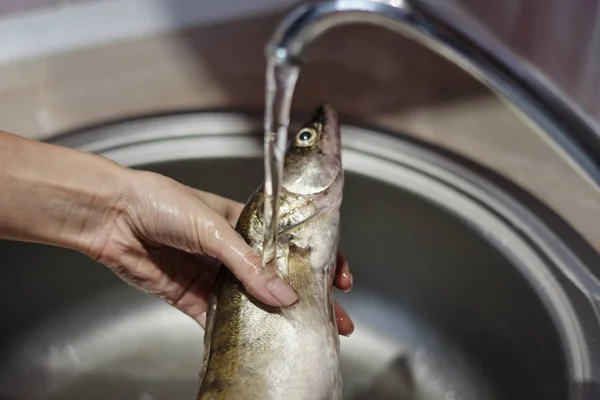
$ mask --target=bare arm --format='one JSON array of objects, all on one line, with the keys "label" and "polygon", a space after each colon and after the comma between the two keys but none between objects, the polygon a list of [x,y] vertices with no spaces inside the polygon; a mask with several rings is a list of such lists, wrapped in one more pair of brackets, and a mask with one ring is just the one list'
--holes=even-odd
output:
[{"label": "bare arm", "polygon": [[109,225],[114,218],[124,211],[126,201],[124,197],[128,190],[129,171],[105,158],[70,149],[43,143],[0,132],[0,237],[25,241],[30,241],[71,248],[88,253],[95,238],[103,227]]}]

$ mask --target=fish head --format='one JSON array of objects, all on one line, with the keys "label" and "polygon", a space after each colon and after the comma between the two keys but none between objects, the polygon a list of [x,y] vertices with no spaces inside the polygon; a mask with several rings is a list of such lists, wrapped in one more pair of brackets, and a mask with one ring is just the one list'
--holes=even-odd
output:
[{"label": "fish head", "polygon": [[301,196],[311,196],[317,195],[328,197],[331,202],[335,200],[341,201],[343,174],[341,155],[341,141],[338,117],[334,109],[328,105],[322,105],[316,108],[308,122],[297,132],[291,136],[285,157],[284,172],[282,182],[282,188],[289,193]]}]

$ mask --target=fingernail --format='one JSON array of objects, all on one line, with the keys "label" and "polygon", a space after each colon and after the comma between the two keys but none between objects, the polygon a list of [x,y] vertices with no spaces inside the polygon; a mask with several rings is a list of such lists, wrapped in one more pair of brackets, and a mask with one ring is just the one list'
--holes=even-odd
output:
[{"label": "fingernail", "polygon": [[350,337],[354,331],[355,327],[353,322],[351,318],[349,317],[343,318],[345,317],[338,317],[336,318],[338,325],[343,325],[343,323],[347,318],[350,328],[348,333],[342,333],[342,335],[346,337]]},{"label": "fingernail", "polygon": [[298,295],[291,286],[280,278],[276,278],[267,284],[267,288],[268,292],[280,302],[282,306],[288,306],[294,304],[298,299]]},{"label": "fingernail", "polygon": [[198,316],[196,320],[200,324],[203,329],[206,329],[206,324],[207,314],[205,311]]},{"label": "fingernail", "polygon": [[346,292],[346,293],[351,291],[353,284],[353,277],[352,273],[345,273],[345,272],[341,275],[346,279],[347,279],[349,283],[349,287],[342,291]]},{"label": "fingernail", "polygon": [[353,333],[355,329],[355,327],[353,322],[350,318],[349,321],[350,325],[350,329],[348,333],[343,335],[346,337],[350,337]]}]

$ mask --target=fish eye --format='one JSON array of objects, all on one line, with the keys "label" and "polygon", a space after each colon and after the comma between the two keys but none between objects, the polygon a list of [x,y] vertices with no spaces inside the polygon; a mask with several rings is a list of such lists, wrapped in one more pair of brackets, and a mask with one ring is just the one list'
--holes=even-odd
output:
[{"label": "fish eye", "polygon": [[317,137],[318,137],[317,133],[314,129],[310,128],[304,128],[296,135],[296,146],[301,147],[307,147],[311,146],[316,143]]}]

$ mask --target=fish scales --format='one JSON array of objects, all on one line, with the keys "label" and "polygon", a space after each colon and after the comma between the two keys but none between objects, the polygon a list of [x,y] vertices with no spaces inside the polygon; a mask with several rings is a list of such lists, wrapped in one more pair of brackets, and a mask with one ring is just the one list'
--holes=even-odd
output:
[{"label": "fish scales", "polygon": [[[277,273],[289,282],[298,294],[299,300],[291,307],[279,308],[267,306],[248,294],[238,279],[226,268],[220,268],[209,304],[205,337],[205,348],[200,387],[195,400],[253,399],[268,400],[339,400],[341,396],[341,377],[339,367],[339,338],[335,319],[332,295],[339,234],[339,211],[342,199],[343,177],[340,134],[337,115],[330,106],[325,105],[317,108],[310,120],[291,140],[286,153],[281,195],[278,200],[280,240],[278,246]],[[252,248],[262,255],[264,193],[262,185],[252,195],[241,213],[236,229]]]}]

